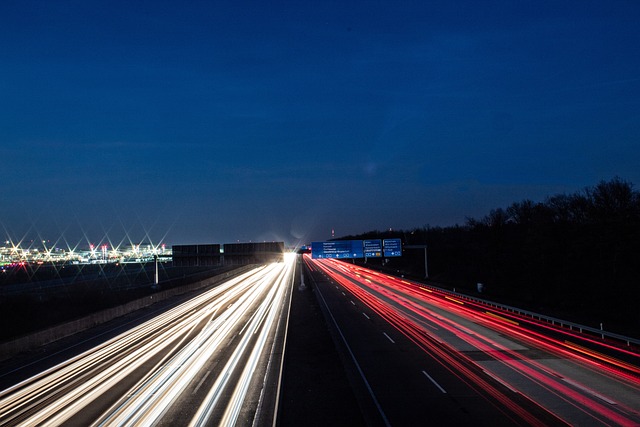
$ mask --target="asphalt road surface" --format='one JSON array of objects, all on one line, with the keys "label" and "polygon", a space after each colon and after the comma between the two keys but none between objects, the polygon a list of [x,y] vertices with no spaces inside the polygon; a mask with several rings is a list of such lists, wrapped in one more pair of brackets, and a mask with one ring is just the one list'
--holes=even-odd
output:
[{"label": "asphalt road surface", "polygon": [[553,330],[530,319],[459,299],[452,294],[343,262],[296,257],[285,262],[258,267],[205,291],[162,304],[0,364],[0,425],[137,425],[372,426],[628,425],[640,425],[640,373],[637,349],[612,357],[618,349],[600,349],[573,331]]},{"label": "asphalt road surface", "polygon": [[202,425],[219,424],[236,425],[269,424],[275,418],[276,393],[262,391],[278,388],[295,261],[291,256],[285,262],[259,267],[203,293],[71,358],[67,359],[0,392],[0,425]]},{"label": "asphalt road surface", "polygon": [[321,302],[351,362],[352,378],[359,377],[360,387],[357,396],[362,406],[369,405],[370,424],[397,425],[640,425],[640,377],[637,365],[626,363],[576,344],[577,337],[568,332],[561,340],[525,325],[525,319],[472,304],[413,283],[335,260],[313,260],[307,257],[306,262]]}]

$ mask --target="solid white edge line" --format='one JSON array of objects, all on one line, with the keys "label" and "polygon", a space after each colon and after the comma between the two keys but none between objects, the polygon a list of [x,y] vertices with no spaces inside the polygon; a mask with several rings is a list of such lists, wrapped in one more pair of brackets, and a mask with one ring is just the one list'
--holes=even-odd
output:
[{"label": "solid white edge line", "polygon": [[382,418],[385,425],[389,426],[391,425],[388,420],[370,385],[363,372],[345,337],[337,323],[332,313],[329,308],[323,295],[319,288],[320,287],[315,286],[318,292],[317,295],[321,298],[324,305],[329,315],[352,359],[370,395]]},{"label": "solid white edge line", "polygon": [[[293,267],[294,271],[292,277],[290,287],[291,287],[289,297],[287,312],[287,317],[286,317],[284,334],[282,350],[282,354],[280,362],[280,370],[277,383],[276,390],[275,404],[272,427],[276,427],[278,418],[278,413],[280,406],[280,399],[282,384],[282,380],[284,365],[284,361],[285,357],[287,340],[288,336],[288,330],[291,308],[293,293],[293,287],[295,283],[295,274],[297,262],[296,258],[296,262]],[[304,268],[301,263],[301,268]]]}]

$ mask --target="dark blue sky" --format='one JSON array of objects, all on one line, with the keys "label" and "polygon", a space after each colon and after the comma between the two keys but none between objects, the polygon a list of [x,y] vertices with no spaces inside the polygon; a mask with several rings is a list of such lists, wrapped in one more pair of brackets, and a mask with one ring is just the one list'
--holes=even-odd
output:
[{"label": "dark blue sky", "polygon": [[13,241],[26,235],[51,240],[90,241],[152,238],[172,243],[284,240],[291,243],[329,238],[332,227],[338,236],[377,229],[463,224],[466,217],[482,217],[491,209],[527,198],[542,201],[548,195],[575,192],[616,176],[640,184],[640,5],[639,1],[291,1],[247,2],[22,1],[0,1],[0,223]]}]

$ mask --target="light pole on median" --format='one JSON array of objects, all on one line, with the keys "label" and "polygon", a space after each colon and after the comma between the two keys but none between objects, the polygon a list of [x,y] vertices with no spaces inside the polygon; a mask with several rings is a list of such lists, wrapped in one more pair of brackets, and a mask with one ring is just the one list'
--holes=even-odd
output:
[{"label": "light pole on median", "polygon": [[425,275],[425,279],[429,278],[428,277],[428,271],[427,254],[427,245],[425,245],[424,248],[424,257]]},{"label": "light pole on median", "polygon": [[158,255],[156,254],[154,254],[155,267],[154,286],[156,286],[157,288],[159,281],[158,262]]}]

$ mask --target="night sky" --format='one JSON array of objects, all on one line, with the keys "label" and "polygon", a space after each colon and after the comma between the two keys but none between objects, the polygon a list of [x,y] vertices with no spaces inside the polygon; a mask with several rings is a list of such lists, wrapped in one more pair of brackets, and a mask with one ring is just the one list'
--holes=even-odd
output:
[{"label": "night sky", "polygon": [[640,1],[627,1],[275,1],[4,1],[0,2],[0,232],[10,240],[43,239],[65,244],[151,240],[171,244],[282,240],[292,244],[330,238],[332,227],[339,236],[373,230],[455,225],[526,198],[539,201],[558,193],[573,193],[617,176],[640,186]]}]

